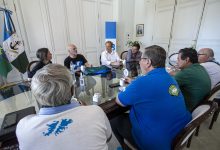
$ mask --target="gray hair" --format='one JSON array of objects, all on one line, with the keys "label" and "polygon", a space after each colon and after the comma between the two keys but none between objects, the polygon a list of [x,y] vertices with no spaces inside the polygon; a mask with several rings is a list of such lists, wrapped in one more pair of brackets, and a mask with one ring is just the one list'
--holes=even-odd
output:
[{"label": "gray hair", "polygon": [[208,60],[214,60],[214,54],[213,49],[209,48],[206,48],[205,50],[207,54],[208,58],[209,56]]},{"label": "gray hair", "polygon": [[166,52],[165,49],[157,45],[151,45],[153,46],[146,47],[144,52],[142,56],[143,58],[147,58],[151,60],[151,65],[155,68],[165,67],[166,56]]},{"label": "gray hair", "polygon": [[71,75],[69,71],[67,68],[61,65],[57,64],[48,64],[38,71],[37,72],[32,79],[31,86],[32,92],[34,96],[35,96],[39,104],[45,106],[50,106],[54,107],[55,106],[64,105],[70,103],[72,95],[71,90],[71,88],[73,84],[73,80]]}]

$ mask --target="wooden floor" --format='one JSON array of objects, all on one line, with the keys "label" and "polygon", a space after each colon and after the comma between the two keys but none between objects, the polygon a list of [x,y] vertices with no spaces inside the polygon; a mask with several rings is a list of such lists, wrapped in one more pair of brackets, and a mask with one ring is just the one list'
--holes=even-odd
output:
[{"label": "wooden floor", "polygon": [[[199,135],[198,137],[194,136],[192,140],[192,142],[190,148],[184,148],[184,150],[220,150],[220,116],[217,121],[214,125],[212,130],[209,130],[208,128],[210,121],[210,119],[206,120],[202,125],[200,129]],[[113,137],[109,144],[109,150],[117,150],[117,146],[118,148],[120,146],[116,138],[113,135]],[[160,149],[162,150],[162,148]]]}]

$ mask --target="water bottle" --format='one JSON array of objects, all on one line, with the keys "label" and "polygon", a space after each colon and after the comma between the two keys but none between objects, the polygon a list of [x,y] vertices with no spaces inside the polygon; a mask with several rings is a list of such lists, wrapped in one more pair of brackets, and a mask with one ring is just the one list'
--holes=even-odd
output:
[{"label": "water bottle", "polygon": [[83,92],[85,89],[85,81],[84,77],[82,73],[80,73],[80,81],[79,79],[80,83],[80,87]]},{"label": "water bottle", "polygon": [[80,68],[82,73],[84,74],[85,69],[84,64],[83,66],[82,64]]},{"label": "water bottle", "polygon": [[70,63],[70,70],[72,74],[75,74],[74,69],[74,65],[72,61]]},{"label": "water bottle", "polygon": [[124,77],[128,77],[129,75],[129,71],[126,69],[125,68],[123,72],[124,76]]},{"label": "water bottle", "polygon": [[124,60],[126,59],[122,60],[123,67],[125,70],[126,66],[126,60]]},{"label": "water bottle", "polygon": [[75,66],[71,60],[70,65],[70,69],[73,79],[73,84],[77,83],[76,82],[75,71]]},{"label": "water bottle", "polygon": [[93,97],[93,105],[98,105],[101,101],[101,94],[99,93],[95,93]]}]

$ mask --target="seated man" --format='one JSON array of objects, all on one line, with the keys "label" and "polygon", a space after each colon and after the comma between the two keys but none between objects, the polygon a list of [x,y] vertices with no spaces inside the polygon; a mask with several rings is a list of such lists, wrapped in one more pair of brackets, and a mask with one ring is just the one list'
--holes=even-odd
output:
[{"label": "seated man", "polygon": [[195,49],[191,48],[186,48],[179,50],[178,59],[178,68],[181,70],[175,74],[175,78],[179,85],[182,92],[184,96],[185,102],[188,109],[188,110],[192,111],[193,108],[199,104],[210,91],[211,89],[211,82],[208,74],[204,68],[198,62],[198,57],[197,52]]},{"label": "seated man", "polygon": [[91,67],[91,66],[88,62],[83,55],[77,53],[77,47],[73,44],[69,44],[67,48],[68,48],[69,55],[64,61],[64,66],[66,66],[69,70],[70,68],[71,61],[75,66],[75,69],[79,68],[82,64],[83,65],[86,67]]},{"label": "seated man", "polygon": [[132,49],[129,49],[127,55],[125,59],[126,59],[126,67],[130,72],[131,70],[131,76],[134,77],[138,75],[138,70],[140,70],[140,67],[139,62],[141,58],[142,52],[140,52],[140,45],[138,43],[134,43],[132,46]]},{"label": "seated man", "polygon": [[116,101],[119,105],[124,106],[131,106],[130,115],[130,120],[126,113],[110,121],[111,123],[112,129],[116,137],[122,146],[124,145],[123,138],[127,139],[131,144],[135,145],[138,149],[147,150],[170,150],[172,141],[174,138],[184,127],[191,119],[191,115],[186,109],[182,93],[181,92],[176,81],[167,73],[165,69],[166,51],[161,47],[154,45],[153,46],[147,47],[142,55],[140,63],[141,69],[144,75],[137,78],[128,85],[124,92],[119,93]]},{"label": "seated man", "polygon": [[109,149],[107,143],[111,136],[111,128],[108,120],[105,114],[101,108],[95,105],[89,106],[80,106],[78,102],[71,99],[72,95],[72,85],[73,81],[70,73],[66,67],[56,64],[49,64],[37,72],[32,79],[31,86],[32,91],[37,101],[42,107],[37,115],[30,115],[20,120],[17,126],[16,133],[18,139],[20,150],[49,150],[72,149],[79,150],[77,149],[86,150],[96,149],[105,150]]},{"label": "seated man", "polygon": [[107,41],[105,44],[106,48],[106,50],[101,53],[101,65],[111,66],[109,65],[115,66],[119,66],[121,64],[120,59],[117,53],[117,52],[112,50],[113,43],[111,41]]},{"label": "seated man", "polygon": [[216,84],[217,85],[220,81],[220,65],[219,63],[215,61],[214,54],[213,50],[209,48],[203,48],[199,50],[198,55],[198,60],[200,64],[201,65],[206,69],[207,73],[208,73],[211,80],[211,88],[214,88]]},{"label": "seated man", "polygon": [[140,50],[140,45],[138,43],[134,43],[132,46],[132,48],[128,50],[128,52],[126,58],[126,62],[129,62],[140,61],[142,53]]}]

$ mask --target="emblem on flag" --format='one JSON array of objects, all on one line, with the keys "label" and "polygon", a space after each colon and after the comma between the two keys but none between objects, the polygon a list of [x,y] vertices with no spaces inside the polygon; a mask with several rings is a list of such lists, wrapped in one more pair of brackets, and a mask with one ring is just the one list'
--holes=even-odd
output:
[{"label": "emblem on flag", "polygon": [[12,12],[8,10],[4,9],[6,10],[3,10],[4,14],[4,37],[3,48],[8,60],[19,72],[24,73],[26,72],[27,65],[29,64],[25,51],[25,48],[21,38],[16,34],[16,32],[11,16]]}]

